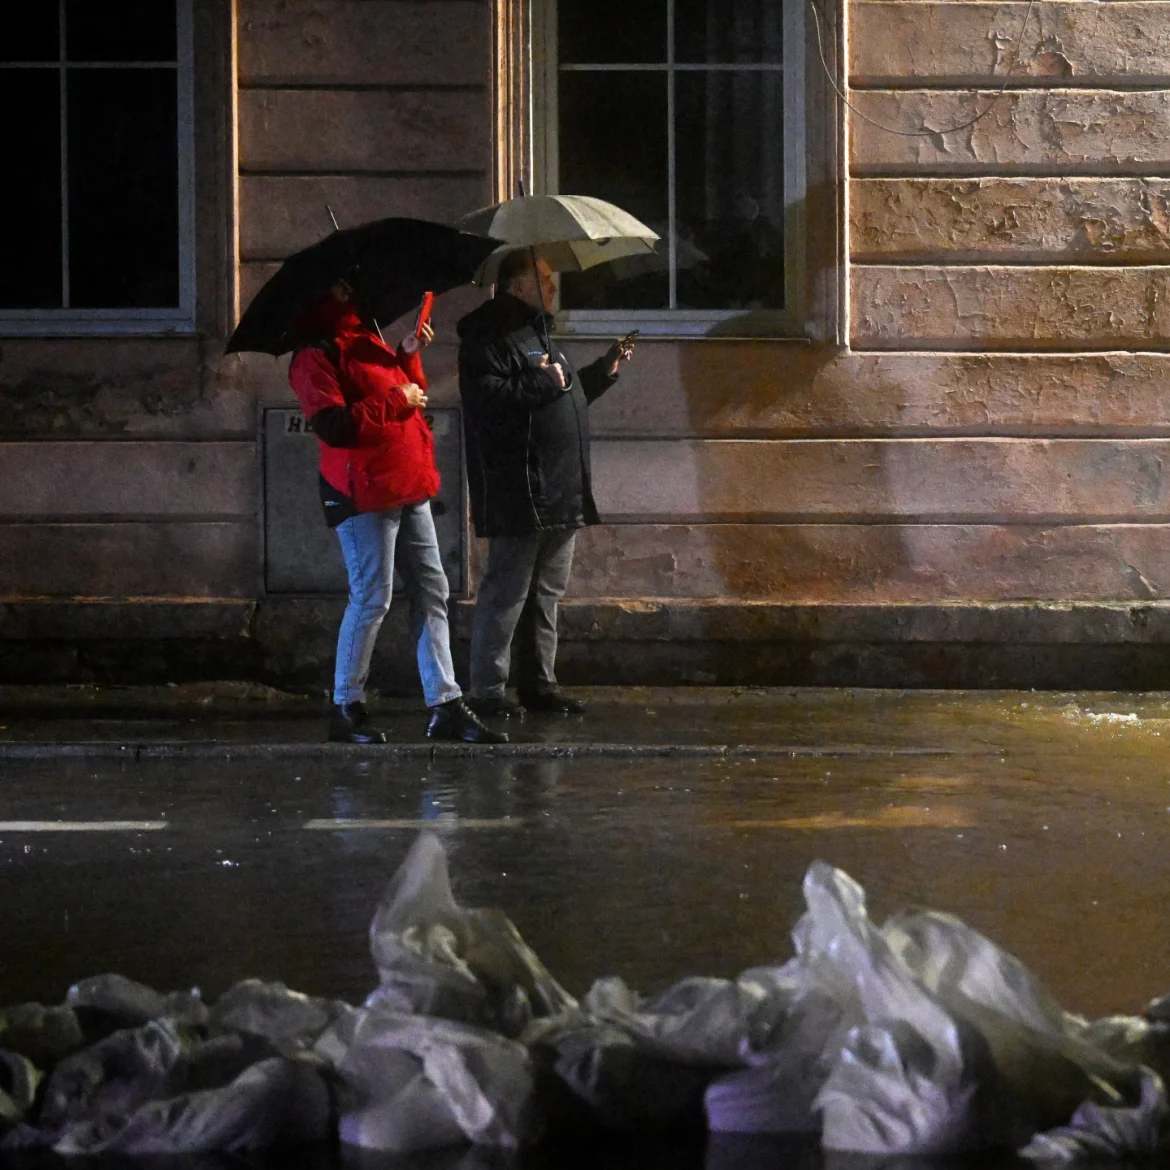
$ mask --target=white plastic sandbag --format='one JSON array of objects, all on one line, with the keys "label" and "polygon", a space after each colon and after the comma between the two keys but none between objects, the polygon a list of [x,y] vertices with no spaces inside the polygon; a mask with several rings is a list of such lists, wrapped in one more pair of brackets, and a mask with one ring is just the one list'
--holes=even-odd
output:
[{"label": "white plastic sandbag", "polygon": [[1038,1162],[1062,1163],[1119,1161],[1130,1158],[1146,1158],[1165,1153],[1170,1146],[1170,1112],[1162,1079],[1150,1069],[1142,1071],[1140,1097],[1136,1105],[1111,1107],[1087,1102],[1076,1111],[1069,1124],[1035,1136],[1020,1152],[1022,1156]]},{"label": "white plastic sandbag", "polygon": [[273,1057],[249,1067],[226,1086],[146,1101],[129,1110],[93,1111],[63,1127],[53,1147],[56,1153],[95,1155],[120,1154],[130,1156],[246,1151],[284,1145],[292,1147],[327,1142],[334,1132],[330,1095],[318,1067],[309,1061]]},{"label": "white plastic sandbag", "polygon": [[501,911],[462,908],[453,897],[444,849],[433,833],[420,834],[388,888],[370,927],[371,950],[382,984],[368,999],[368,1006],[380,1006],[484,1026],[511,1037],[518,1037],[533,1018],[553,1016],[576,1008],[576,1002],[552,977]]},{"label": "white plastic sandbag", "polygon": [[776,1029],[782,1024],[792,998],[793,987],[781,968],[759,968],[747,971],[734,980],[699,977],[685,978],[651,1000],[632,992],[620,977],[597,980],[581,1003],[583,1011],[627,1031],[649,1049],[664,1058],[686,1064],[731,1068],[745,1065],[747,1052],[767,1047]]},{"label": "white plastic sandbag", "polygon": [[668,1059],[629,1029],[580,1012],[535,1024],[525,1033],[525,1041],[541,1054],[549,1053],[556,1076],[583,1110],[585,1119],[606,1129],[634,1132],[656,1131],[683,1126],[694,1127],[701,1123],[703,1094],[715,1071],[711,1067]]},{"label": "white plastic sandbag", "polygon": [[34,1002],[10,1005],[0,1011],[0,1048],[24,1056],[42,1071],[50,1068],[60,1060],[81,1048],[85,1042],[85,1036],[75,1013],[71,1008],[63,1006],[47,1006]]},{"label": "white plastic sandbag", "polygon": [[526,1042],[552,1052],[555,1071],[597,1123],[608,1129],[659,1129],[702,1124],[703,1094],[711,1080],[729,1069],[744,1067],[752,1047],[766,1045],[786,1010],[788,989],[778,968],[759,968],[734,980],[694,977],[682,980],[652,999],[636,994],[617,976],[596,981],[585,997],[580,1010],[532,1025],[522,1037]]},{"label": "white plastic sandbag", "polygon": [[841,1054],[849,1030],[853,1027],[857,1016],[837,998],[811,982],[798,959],[777,970],[777,984],[788,986],[788,1009],[765,1043],[756,1043],[744,1053],[749,1067],[719,1076],[707,1089],[705,1100],[708,1127],[713,1133],[760,1134],[820,1134],[822,1118],[815,1102]]},{"label": "white plastic sandbag", "polygon": [[[863,890],[844,873],[816,862],[805,877],[804,890],[808,909],[793,931],[798,966],[807,984],[835,1001],[841,1013],[835,1028],[847,1027],[835,1056],[833,1035],[826,1036],[823,1054],[832,1064],[814,1105],[821,1113],[825,1148],[872,1154],[948,1153],[1023,1143],[1034,1133],[1067,1118],[1086,1099],[1118,1104],[1123,1096],[1109,1078],[1126,1079],[1123,1067],[1082,1042],[1054,1000],[1020,963],[953,917],[922,912],[901,914],[879,929],[868,918]],[[780,1043],[771,1059],[783,1063],[791,1056]],[[815,1052],[815,1037],[806,1037],[806,1053]]]},{"label": "white plastic sandbag", "polygon": [[537,1130],[533,1101],[534,1081],[529,1051],[521,1044],[473,1025],[376,1007],[362,1010],[342,1021],[322,1038],[317,1050],[333,1057],[337,1074],[345,1086],[339,1129],[342,1142],[357,1147],[406,1154],[464,1141],[512,1149],[536,1136]]},{"label": "white plastic sandbag", "polygon": [[209,1012],[209,1027],[215,1032],[238,1032],[260,1037],[291,1055],[314,1046],[326,1029],[356,1009],[342,1001],[313,997],[291,990],[281,983],[252,979],[240,982],[223,994]]},{"label": "white plastic sandbag", "polygon": [[41,1075],[38,1069],[24,1056],[0,1049],[0,1132],[21,1123],[35,1102]]},{"label": "white plastic sandbag", "polygon": [[183,1025],[194,1026],[206,1023],[207,1010],[197,989],[164,994],[124,976],[109,973],[84,979],[70,988],[64,1004],[74,1010],[89,1009],[103,1013],[116,1021],[120,1027],[136,1027],[155,1019],[170,1018]]},{"label": "white plastic sandbag", "polygon": [[37,1120],[40,1129],[55,1132],[72,1123],[98,1117],[127,1116],[144,1103],[170,1096],[175,1069],[182,1057],[184,1042],[172,1021],[160,1018],[135,1028],[118,1031],[59,1062],[48,1076]]}]

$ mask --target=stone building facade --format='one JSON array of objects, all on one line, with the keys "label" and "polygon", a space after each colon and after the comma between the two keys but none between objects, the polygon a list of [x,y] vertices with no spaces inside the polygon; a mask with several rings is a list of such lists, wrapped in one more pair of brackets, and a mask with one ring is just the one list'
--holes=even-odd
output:
[{"label": "stone building facade", "polygon": [[[808,7],[784,17],[800,37],[800,201],[788,200],[799,319],[782,329],[647,330],[634,365],[593,409],[595,479],[604,524],[583,534],[563,621],[564,682],[1163,686],[1170,564],[1170,438],[1165,401],[1170,298],[1170,9],[1155,0],[1008,0],[853,0],[819,4],[821,39]],[[292,406],[282,361],[221,353],[241,307],[284,257],[328,231],[327,206],[343,224],[394,214],[448,220],[532,182],[542,146],[530,112],[546,65],[534,0],[195,0],[190,10],[192,317],[182,328],[118,331],[0,321],[0,680],[11,682],[247,677],[324,686],[341,600],[334,594],[270,588],[271,528],[285,485],[271,476],[265,413]],[[439,340],[429,353],[433,406],[456,408],[454,320],[482,295],[468,288],[438,301]],[[388,630],[377,671],[384,687],[412,686],[402,633]],[[477,549],[470,539],[459,553],[473,595]],[[467,600],[456,603],[456,628],[467,633]],[[583,356],[600,342],[572,340]]]}]

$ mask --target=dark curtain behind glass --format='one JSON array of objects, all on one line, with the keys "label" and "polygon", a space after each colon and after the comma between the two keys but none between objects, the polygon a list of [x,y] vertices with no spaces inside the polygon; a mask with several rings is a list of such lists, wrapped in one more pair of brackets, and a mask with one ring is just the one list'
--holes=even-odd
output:
[{"label": "dark curtain behind glass", "polygon": [[[696,259],[690,249],[680,248],[678,307],[686,309],[779,309],[784,307],[784,167],[783,74],[778,70],[715,70],[708,72],[679,72],[676,77],[677,224],[679,236],[707,258]],[[783,57],[781,0],[676,0],[676,56],[679,61],[712,64],[782,64]]]},{"label": "dark curtain behind glass", "polygon": [[[679,70],[675,75],[676,308],[697,310],[781,309],[785,306],[783,73],[776,69]],[[661,309],[669,307],[666,73],[570,72],[559,75],[559,190],[609,199],[646,222],[663,237],[657,265],[624,265],[637,276],[619,281],[609,266],[562,277],[562,308]],[[783,65],[783,0],[674,0],[675,62],[688,65]],[[626,22],[619,19],[623,0],[589,0],[561,0],[558,10],[560,63],[590,64],[665,61],[665,0],[625,0]]]},{"label": "dark curtain behind glass", "polygon": [[[180,302],[177,50],[176,4],[171,0],[66,0],[64,30],[58,26],[58,3],[37,0],[26,5],[10,4],[0,42],[0,121],[8,165],[0,191],[0,309],[176,308]],[[63,257],[61,31],[66,49],[66,140],[69,256]],[[63,258],[69,272],[70,304],[63,305]],[[3,68],[4,63],[30,63],[34,68]],[[134,68],[117,68],[119,62],[134,63]],[[156,61],[158,68],[139,67]]]}]

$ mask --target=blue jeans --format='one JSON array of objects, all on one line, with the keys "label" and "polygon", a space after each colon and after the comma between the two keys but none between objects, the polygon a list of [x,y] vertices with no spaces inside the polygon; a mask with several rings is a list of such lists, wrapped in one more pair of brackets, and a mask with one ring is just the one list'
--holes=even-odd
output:
[{"label": "blue jeans", "polygon": [[416,642],[418,666],[426,704],[431,707],[461,696],[461,690],[455,680],[450,649],[447,607],[449,586],[441,560],[429,501],[381,512],[357,514],[336,528],[349,578],[349,599],[338,637],[333,701],[339,705],[363,700],[376,638],[391,603],[396,550],[399,555],[399,569],[408,590],[412,636]]}]

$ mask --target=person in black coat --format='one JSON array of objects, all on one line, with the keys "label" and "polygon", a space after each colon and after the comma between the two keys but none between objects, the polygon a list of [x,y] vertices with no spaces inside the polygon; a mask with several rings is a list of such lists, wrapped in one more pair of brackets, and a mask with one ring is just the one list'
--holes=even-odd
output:
[{"label": "person in black coat", "polygon": [[[501,264],[494,297],[457,323],[460,337],[459,372],[472,518],[476,534],[489,540],[488,563],[478,591],[472,642],[469,705],[480,715],[520,716],[525,708],[575,714],[584,706],[559,690],[555,676],[557,606],[569,580],[576,529],[599,520],[592,493],[588,405],[615,383],[620,363],[632,356],[632,343],[617,342],[600,358],[579,371],[547,335],[552,319],[543,311],[556,294],[555,278],[549,266],[526,250],[508,254]],[[519,705],[505,696],[515,636]]]}]

